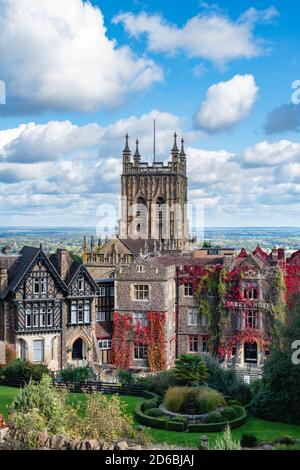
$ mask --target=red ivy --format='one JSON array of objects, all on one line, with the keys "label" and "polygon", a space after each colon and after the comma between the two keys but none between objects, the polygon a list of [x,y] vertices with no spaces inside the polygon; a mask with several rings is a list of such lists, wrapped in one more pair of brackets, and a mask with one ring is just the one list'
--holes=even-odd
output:
[{"label": "red ivy", "polygon": [[112,361],[119,369],[126,369],[133,366],[133,352],[134,344],[138,345],[142,344],[147,346],[148,362],[149,368],[152,372],[162,370],[166,368],[165,335],[164,329],[165,321],[165,314],[160,312],[147,312],[148,326],[142,327],[139,321],[137,327],[133,324],[132,315],[121,315],[117,312],[114,313],[114,329],[112,341]]}]

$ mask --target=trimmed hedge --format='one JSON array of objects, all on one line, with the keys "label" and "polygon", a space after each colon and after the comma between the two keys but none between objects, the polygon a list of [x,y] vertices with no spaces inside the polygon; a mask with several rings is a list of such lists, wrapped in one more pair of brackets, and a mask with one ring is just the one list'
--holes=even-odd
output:
[{"label": "trimmed hedge", "polygon": [[232,430],[239,427],[244,424],[245,424],[247,418],[247,414],[246,410],[243,410],[243,414],[239,417],[231,421],[224,421],[219,423],[203,424],[190,424],[187,428],[188,432],[200,432],[206,434],[204,433],[213,432],[221,432],[225,429],[228,424]]},{"label": "trimmed hedge", "polygon": [[[220,432],[224,430],[229,423],[231,429],[237,428],[245,423],[247,418],[247,411],[242,407],[238,405],[233,405],[232,407],[240,416],[231,421],[223,421],[219,423],[201,424],[190,424],[186,425],[186,423],[177,421],[173,418],[173,420],[145,415],[144,410],[153,408],[153,401],[155,398],[158,405],[159,397],[151,392],[145,392],[144,395],[148,400],[141,402],[136,405],[134,416],[139,423],[152,428],[163,429],[171,431],[184,432],[183,431],[204,433],[211,432]],[[150,407],[148,402],[152,402]]]}]

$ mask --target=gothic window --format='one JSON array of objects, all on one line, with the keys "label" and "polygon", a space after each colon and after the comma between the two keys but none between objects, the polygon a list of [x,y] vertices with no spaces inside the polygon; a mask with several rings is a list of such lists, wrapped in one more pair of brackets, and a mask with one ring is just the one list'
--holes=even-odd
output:
[{"label": "gothic window", "polygon": [[257,311],[249,310],[251,311],[247,311],[245,315],[245,328],[258,328],[258,313]]},{"label": "gothic window", "polygon": [[250,287],[244,286],[243,289],[243,298],[246,299],[253,300],[258,299],[258,288],[256,287]]},{"label": "gothic window", "polygon": [[148,301],[150,296],[149,295],[149,285],[135,285],[134,288],[134,300],[144,301]]}]

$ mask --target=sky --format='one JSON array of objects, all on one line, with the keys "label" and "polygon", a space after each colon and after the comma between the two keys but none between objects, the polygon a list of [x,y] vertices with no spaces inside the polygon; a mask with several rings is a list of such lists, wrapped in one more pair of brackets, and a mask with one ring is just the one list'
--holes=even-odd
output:
[{"label": "sky", "polygon": [[[138,137],[142,156],[147,162],[152,160],[153,119],[157,119],[157,158],[166,162],[170,157],[174,131],[185,139],[189,184],[189,202],[204,209],[204,226],[299,226],[300,206],[300,31],[298,25],[300,2],[272,0],[228,0],[214,3],[197,0],[188,0],[184,2],[147,0],[0,0],[0,226],[96,226],[103,221],[104,212],[111,218],[110,204],[116,205],[120,189],[120,176],[125,132],[129,133],[132,152]],[[3,95],[4,83],[6,90],[5,100]]]}]

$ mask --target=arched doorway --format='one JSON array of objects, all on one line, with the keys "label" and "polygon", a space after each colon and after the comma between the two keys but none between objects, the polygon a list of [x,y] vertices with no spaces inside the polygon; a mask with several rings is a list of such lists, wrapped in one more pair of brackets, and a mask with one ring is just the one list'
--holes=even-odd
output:
[{"label": "arched doorway", "polygon": [[85,342],[81,339],[83,338],[77,338],[74,342],[72,348],[72,360],[81,360],[86,359],[86,351]]},{"label": "arched doorway", "polygon": [[257,364],[258,356],[258,350],[257,343],[255,342],[251,343],[244,343],[244,362],[247,363]]}]

